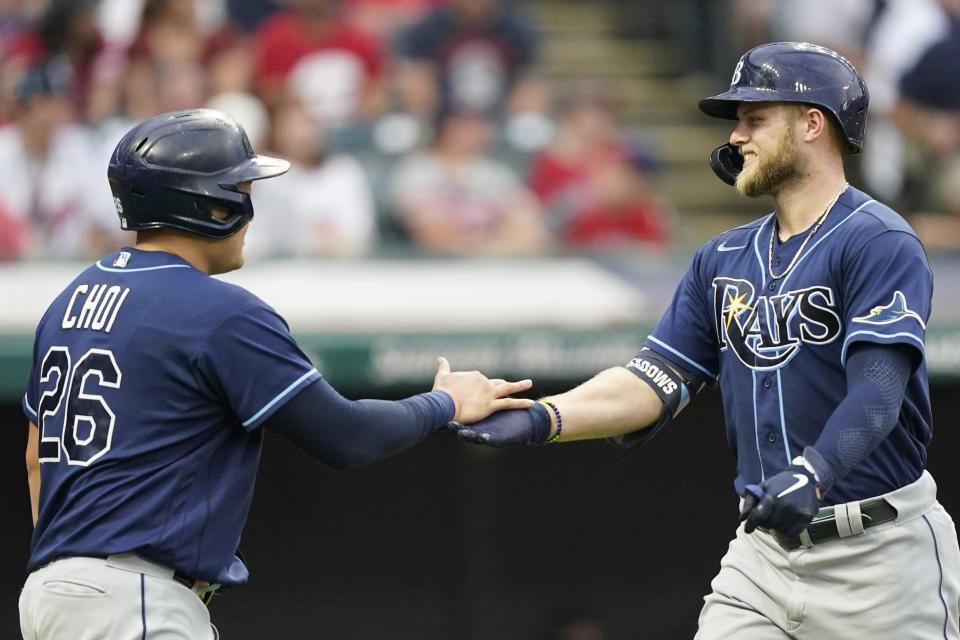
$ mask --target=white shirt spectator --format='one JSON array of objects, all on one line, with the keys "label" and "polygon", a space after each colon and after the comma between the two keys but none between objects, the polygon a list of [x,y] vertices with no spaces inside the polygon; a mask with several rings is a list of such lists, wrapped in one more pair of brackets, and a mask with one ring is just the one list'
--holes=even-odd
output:
[{"label": "white shirt spectator", "polygon": [[877,20],[867,44],[864,77],[870,92],[870,99],[867,136],[869,143],[864,146],[862,165],[865,178],[871,190],[881,198],[894,199],[900,194],[904,180],[904,142],[901,133],[889,117],[900,97],[899,84],[904,73],[915,66],[924,52],[935,42],[945,37],[949,28],[949,18],[938,0],[890,0]]},{"label": "white shirt spectator", "polygon": [[90,159],[100,157],[88,131],[80,126],[72,125],[64,127],[53,136],[48,152],[44,158],[34,158],[27,152],[21,132],[15,123],[0,127],[0,208],[13,223],[26,229],[27,233],[21,255],[25,257],[72,258],[90,257],[95,248],[90,246],[90,236],[94,233],[116,235],[120,229],[106,174],[106,164],[94,163]]},{"label": "white shirt spectator", "polygon": [[314,168],[295,164],[288,173],[273,180],[253,183],[255,219],[246,240],[248,252],[251,256],[291,257],[356,257],[369,253],[377,241],[376,216],[374,198],[368,177],[358,161],[347,154],[332,154]]},{"label": "white shirt spectator", "polygon": [[771,29],[774,39],[809,42],[829,47],[849,57],[855,58],[875,10],[875,0],[805,0],[801,2],[794,0],[778,0],[771,10]]}]

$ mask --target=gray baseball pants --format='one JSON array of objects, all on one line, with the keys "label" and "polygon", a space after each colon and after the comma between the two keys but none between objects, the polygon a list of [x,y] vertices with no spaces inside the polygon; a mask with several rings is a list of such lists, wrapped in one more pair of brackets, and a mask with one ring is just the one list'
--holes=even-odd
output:
[{"label": "gray baseball pants", "polygon": [[898,511],[895,521],[866,528],[861,535],[830,539],[809,548],[783,549],[770,534],[758,530],[746,535],[742,525],[721,562],[720,571],[711,583],[712,593],[706,596],[695,640],[877,640],[960,640],[960,550],[953,520],[936,499],[936,483],[926,471],[916,482],[883,496]]},{"label": "gray baseball pants", "polygon": [[173,570],[134,554],[120,554],[109,558],[71,557],[59,559],[32,572],[27,578],[19,600],[21,632],[24,640],[215,640],[219,635],[211,625],[208,609],[193,591],[173,579]]}]

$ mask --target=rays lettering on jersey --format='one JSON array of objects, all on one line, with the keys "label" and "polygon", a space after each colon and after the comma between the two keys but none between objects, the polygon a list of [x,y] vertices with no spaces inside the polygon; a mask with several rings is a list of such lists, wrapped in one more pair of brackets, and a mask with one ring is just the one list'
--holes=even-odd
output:
[{"label": "rays lettering on jersey", "polygon": [[753,283],[747,280],[723,277],[713,279],[716,328],[721,350],[732,349],[742,363],[754,370],[767,370],[781,367],[794,357],[803,344],[826,344],[840,336],[842,326],[839,316],[834,310],[834,293],[828,286],[814,286],[767,296],[757,296]]}]

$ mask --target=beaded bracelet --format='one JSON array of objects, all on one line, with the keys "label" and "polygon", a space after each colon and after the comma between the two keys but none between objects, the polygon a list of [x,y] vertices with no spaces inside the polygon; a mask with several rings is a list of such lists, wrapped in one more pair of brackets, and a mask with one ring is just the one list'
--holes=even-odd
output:
[{"label": "beaded bracelet", "polygon": [[555,415],[557,420],[557,429],[555,434],[545,441],[545,444],[555,443],[560,437],[562,432],[562,418],[559,410],[555,404],[547,400],[539,400],[551,409]]}]

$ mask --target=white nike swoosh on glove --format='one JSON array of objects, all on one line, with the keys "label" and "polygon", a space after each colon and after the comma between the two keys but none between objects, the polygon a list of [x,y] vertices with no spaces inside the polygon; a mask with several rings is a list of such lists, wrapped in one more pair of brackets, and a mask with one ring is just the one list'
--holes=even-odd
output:
[{"label": "white nike swoosh on glove", "polygon": [[787,494],[791,493],[796,490],[802,487],[807,485],[809,482],[809,478],[802,474],[797,473],[792,475],[797,479],[797,482],[784,490],[775,497],[780,498]]}]

